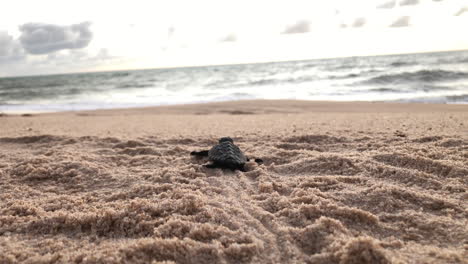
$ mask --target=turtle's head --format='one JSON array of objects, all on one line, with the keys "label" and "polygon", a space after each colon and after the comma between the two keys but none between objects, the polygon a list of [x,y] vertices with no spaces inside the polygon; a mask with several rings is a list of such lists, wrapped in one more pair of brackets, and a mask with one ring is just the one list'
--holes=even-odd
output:
[{"label": "turtle's head", "polygon": [[229,142],[233,143],[233,139],[229,137],[223,137],[219,139],[219,143],[225,142]]}]

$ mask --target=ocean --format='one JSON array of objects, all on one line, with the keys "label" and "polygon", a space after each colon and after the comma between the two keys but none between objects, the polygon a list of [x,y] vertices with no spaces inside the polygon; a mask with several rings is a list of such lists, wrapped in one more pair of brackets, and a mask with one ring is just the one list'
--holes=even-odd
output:
[{"label": "ocean", "polygon": [[253,99],[290,99],[340,101],[387,101],[410,102],[451,103],[468,104],[468,51],[447,52],[365,57],[357,57],[249,64],[122,71],[0,78],[0,112],[44,112],[120,108]]}]

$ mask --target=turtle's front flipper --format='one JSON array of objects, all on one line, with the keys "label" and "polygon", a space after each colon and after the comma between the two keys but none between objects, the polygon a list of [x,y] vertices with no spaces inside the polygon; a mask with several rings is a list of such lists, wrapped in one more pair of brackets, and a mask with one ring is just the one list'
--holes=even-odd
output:
[{"label": "turtle's front flipper", "polygon": [[193,151],[189,154],[192,155],[197,156],[204,157],[208,156],[208,152],[210,152],[208,150],[205,150],[201,151]]},{"label": "turtle's front flipper", "polygon": [[[254,161],[258,164],[260,165],[263,164],[263,160],[258,158],[255,158]],[[252,160],[248,157],[246,157],[246,160],[248,161]]]}]

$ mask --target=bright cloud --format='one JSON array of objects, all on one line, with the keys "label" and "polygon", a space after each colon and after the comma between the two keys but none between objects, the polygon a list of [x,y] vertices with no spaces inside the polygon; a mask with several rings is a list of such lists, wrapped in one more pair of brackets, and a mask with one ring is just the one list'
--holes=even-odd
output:
[{"label": "bright cloud", "polygon": [[458,10],[455,14],[455,16],[459,16],[467,12],[468,12],[468,6],[460,8],[460,10]]},{"label": "bright cloud", "polygon": [[355,19],[352,25],[352,26],[356,28],[363,27],[366,23],[366,19],[362,17],[360,18]]},{"label": "bright cloud", "polygon": [[221,42],[233,42],[237,41],[237,37],[234,33],[230,33],[232,34],[229,34],[223,38],[222,37]]},{"label": "bright cloud", "polygon": [[3,63],[11,62],[20,60],[24,58],[24,56],[23,51],[19,42],[5,32],[0,32],[0,64]]},{"label": "bright cloud", "polygon": [[419,4],[419,0],[404,0],[400,2],[399,5],[402,6],[408,6],[415,5]]},{"label": "bright cloud", "polygon": [[305,33],[310,32],[310,22],[306,20],[300,20],[295,23],[295,24],[287,26],[282,33],[283,34],[290,34]]},{"label": "bright cloud", "polygon": [[389,1],[377,6],[377,8],[384,9],[390,9],[395,7],[396,5],[396,1],[394,0],[390,1]]},{"label": "bright cloud", "polygon": [[390,26],[391,27],[408,27],[410,24],[410,17],[408,16],[403,16],[394,21]]}]

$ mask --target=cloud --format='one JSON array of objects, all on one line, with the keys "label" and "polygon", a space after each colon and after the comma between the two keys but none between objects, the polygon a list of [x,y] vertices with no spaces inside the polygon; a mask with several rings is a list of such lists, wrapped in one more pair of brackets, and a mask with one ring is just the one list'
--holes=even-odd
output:
[{"label": "cloud", "polygon": [[390,25],[390,27],[408,27],[410,23],[410,17],[408,16],[403,16],[399,18]]},{"label": "cloud", "polygon": [[462,7],[458,12],[453,15],[458,16],[459,16],[466,12],[468,12],[468,6],[464,7]]},{"label": "cloud", "polygon": [[21,35],[19,39],[24,49],[30,54],[45,54],[65,49],[80,49],[86,47],[92,39],[93,35],[89,28],[91,24],[88,22],[83,22],[83,23],[66,26],[61,26],[49,24],[35,23],[28,23],[20,26]]},{"label": "cloud", "polygon": [[101,49],[95,54],[88,54],[87,52],[80,50],[71,50],[67,52],[63,52],[51,53],[47,55],[44,59],[36,61],[36,64],[43,66],[46,65],[64,66],[71,67],[88,67],[115,60],[120,58],[110,55],[108,49]]},{"label": "cloud", "polygon": [[363,17],[359,17],[361,18],[356,18],[353,23],[352,26],[352,27],[357,28],[363,27],[366,23],[366,19]]},{"label": "cloud", "polygon": [[298,21],[294,24],[286,27],[282,34],[292,34],[305,33],[310,32],[310,22],[306,20],[302,20]]},{"label": "cloud", "polygon": [[0,32],[0,63],[3,63],[17,61],[24,59],[25,57],[23,49],[21,47],[20,43],[7,33],[5,32]]},{"label": "cloud", "polygon": [[382,4],[378,6],[377,7],[377,8],[382,9],[390,9],[395,7],[396,3],[396,1],[394,0],[390,1],[389,1]]},{"label": "cloud", "polygon": [[415,5],[419,4],[419,0],[403,0],[398,4],[401,6],[406,6]]},{"label": "cloud", "polygon": [[221,39],[221,42],[233,42],[237,41],[237,36],[233,33],[230,34]]},{"label": "cloud", "polygon": [[170,38],[174,35],[175,31],[175,27],[172,26],[168,28],[167,32],[168,38]]}]

